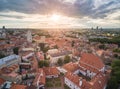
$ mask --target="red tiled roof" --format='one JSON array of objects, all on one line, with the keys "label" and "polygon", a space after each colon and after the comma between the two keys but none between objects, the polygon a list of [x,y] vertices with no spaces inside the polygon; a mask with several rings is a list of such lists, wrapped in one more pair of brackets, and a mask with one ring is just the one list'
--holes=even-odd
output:
[{"label": "red tiled roof", "polygon": [[45,74],[43,70],[44,69],[38,69],[37,74],[33,82],[33,85],[36,85],[38,81],[39,83],[40,84],[45,84]]},{"label": "red tiled roof", "polygon": [[[84,71],[85,69],[85,71],[88,70],[89,70],[91,71],[96,73],[100,70],[95,69],[97,68],[91,67],[89,66],[80,62],[79,65],[80,63],[80,69]],[[84,69],[83,70],[83,68],[84,68]]]},{"label": "red tiled roof", "polygon": [[75,70],[79,69],[79,68],[78,64],[70,62],[70,63],[65,64],[63,67],[65,69],[70,72],[74,72]]},{"label": "red tiled roof", "polygon": [[47,77],[47,75],[59,75],[60,73],[57,69],[56,67],[44,67],[43,69]]},{"label": "red tiled roof", "polygon": [[0,78],[0,85],[1,85],[6,81],[4,79]]},{"label": "red tiled roof", "polygon": [[83,79],[81,78],[77,75],[70,72],[67,72],[65,76],[67,78],[75,84],[80,87],[79,84],[80,79]]},{"label": "red tiled roof", "polygon": [[104,88],[107,83],[107,76],[100,72],[91,80],[92,85],[92,89],[104,89]]},{"label": "red tiled roof", "polygon": [[103,64],[101,59],[97,56],[93,54],[89,53],[83,53],[81,57],[80,62],[79,62],[81,66],[85,67],[86,69],[89,68],[89,69],[92,68],[95,70],[96,69],[100,70],[100,69],[104,67],[104,64]]},{"label": "red tiled roof", "polygon": [[[77,75],[75,74],[70,73],[72,72],[67,72],[65,76],[67,78],[71,81],[76,85],[82,89],[104,89],[104,88],[107,83],[107,77],[103,74],[100,72],[93,78],[92,79],[91,81],[87,81],[84,79],[83,79]],[[81,78],[82,83],[81,87],[79,84]]]},{"label": "red tiled roof", "polygon": [[14,84],[15,85],[11,85],[13,86],[9,89],[26,89],[27,86],[23,85]]},{"label": "red tiled roof", "polygon": [[0,51],[2,49],[6,49],[11,48],[15,46],[14,44],[3,44],[5,45],[0,45]]}]

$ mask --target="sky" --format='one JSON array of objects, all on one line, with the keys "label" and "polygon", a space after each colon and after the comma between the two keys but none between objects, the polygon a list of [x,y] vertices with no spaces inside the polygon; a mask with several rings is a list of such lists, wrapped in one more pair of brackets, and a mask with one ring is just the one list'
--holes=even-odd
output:
[{"label": "sky", "polygon": [[120,28],[120,0],[0,0],[0,28],[3,26],[5,26],[9,28],[89,28],[99,26],[99,27],[108,28]]}]

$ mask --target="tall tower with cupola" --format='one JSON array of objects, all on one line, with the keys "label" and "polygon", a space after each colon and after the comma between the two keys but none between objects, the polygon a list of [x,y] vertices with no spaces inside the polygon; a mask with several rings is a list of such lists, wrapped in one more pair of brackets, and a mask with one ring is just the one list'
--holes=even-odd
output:
[{"label": "tall tower with cupola", "polygon": [[0,29],[0,38],[6,38],[6,32],[5,27],[4,25],[2,29]]},{"label": "tall tower with cupola", "polygon": [[27,34],[27,40],[28,42],[32,42],[32,35],[31,31],[28,31]]}]

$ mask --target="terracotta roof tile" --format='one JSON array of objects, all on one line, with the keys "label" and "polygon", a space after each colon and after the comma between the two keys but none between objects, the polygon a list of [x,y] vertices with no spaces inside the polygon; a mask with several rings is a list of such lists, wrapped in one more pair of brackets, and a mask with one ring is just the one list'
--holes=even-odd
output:
[{"label": "terracotta roof tile", "polygon": [[78,64],[70,62],[70,63],[65,64],[63,67],[65,69],[70,72],[74,72],[75,70],[79,69],[79,68]]},{"label": "terracotta roof tile", "polygon": [[40,85],[41,84],[45,84],[45,74],[43,70],[44,69],[39,68],[41,69],[38,69],[37,74],[33,82],[33,85],[36,85],[38,81]]},{"label": "terracotta roof tile", "polygon": [[1,85],[6,81],[4,79],[0,78],[0,85]]},{"label": "terracotta roof tile", "polygon": [[82,54],[79,64],[80,62],[80,65],[86,68],[92,69],[93,70],[97,69],[98,70],[102,69],[104,66],[104,65],[101,59],[97,56],[93,54],[89,53],[84,53]]},{"label": "terracotta roof tile", "polygon": [[23,85],[14,84],[15,85],[11,85],[13,86],[9,89],[26,89],[27,86]]},{"label": "terracotta roof tile", "polygon": [[47,75],[59,75],[60,73],[57,69],[56,67],[44,67],[43,69],[47,77]]}]

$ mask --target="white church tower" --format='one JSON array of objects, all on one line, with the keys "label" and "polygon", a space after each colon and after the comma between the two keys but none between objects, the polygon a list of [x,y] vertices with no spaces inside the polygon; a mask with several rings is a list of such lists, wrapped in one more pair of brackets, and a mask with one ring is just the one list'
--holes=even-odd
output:
[{"label": "white church tower", "polygon": [[6,38],[6,32],[5,27],[4,25],[2,29],[0,29],[0,38]]},{"label": "white church tower", "polygon": [[32,42],[32,36],[31,31],[28,31],[27,34],[27,40],[28,42]]}]

